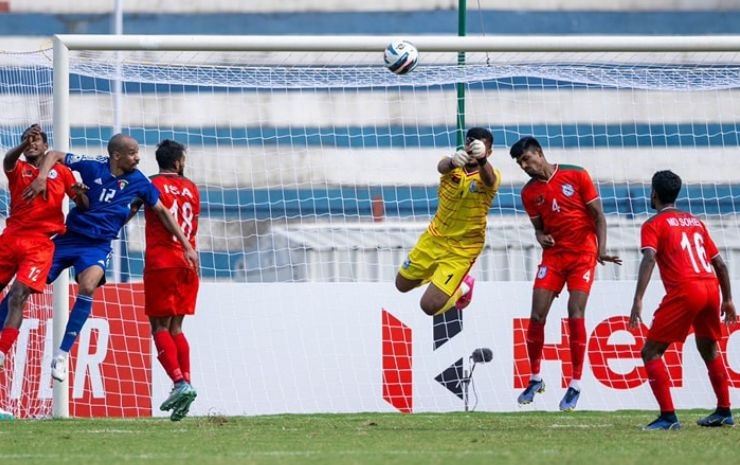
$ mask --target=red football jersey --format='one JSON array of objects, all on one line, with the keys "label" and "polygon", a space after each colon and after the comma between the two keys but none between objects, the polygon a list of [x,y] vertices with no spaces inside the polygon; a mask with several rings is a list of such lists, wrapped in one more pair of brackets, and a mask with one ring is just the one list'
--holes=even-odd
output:
[{"label": "red football jersey", "polygon": [[65,232],[65,218],[62,208],[65,192],[71,199],[74,195],[72,188],[76,181],[71,171],[65,165],[58,163],[49,171],[47,179],[47,199],[40,195],[29,201],[23,199],[23,192],[37,176],[38,168],[22,160],[18,160],[14,169],[5,173],[9,180],[10,202],[10,213],[6,223],[6,230],[24,234],[39,233],[46,235],[60,234]]},{"label": "red football jersey", "polygon": [[656,259],[662,280],[667,291],[688,280],[701,279],[716,279],[711,260],[719,254],[718,250],[703,222],[689,213],[670,208],[662,211],[645,222],[641,229],[641,249],[649,248],[656,251]]},{"label": "red football jersey", "polygon": [[533,179],[524,186],[521,193],[523,205],[530,218],[541,218],[544,225],[544,232],[553,236],[556,245],[543,251],[544,255],[565,252],[578,253],[590,253],[594,254],[598,252],[595,222],[587,210],[587,204],[598,199],[599,195],[587,171],[581,167],[570,165],[557,165],[554,173],[547,181]]},{"label": "red football jersey", "polygon": [[[152,177],[152,183],[160,191],[160,200],[173,216],[192,246],[195,248],[200,210],[200,197],[198,189],[193,182],[186,178],[173,173],[163,173]],[[184,249],[175,236],[168,232],[155,213],[149,208],[145,212],[146,224],[145,228],[146,240],[145,265],[147,269],[175,268],[191,266],[184,258]]]}]

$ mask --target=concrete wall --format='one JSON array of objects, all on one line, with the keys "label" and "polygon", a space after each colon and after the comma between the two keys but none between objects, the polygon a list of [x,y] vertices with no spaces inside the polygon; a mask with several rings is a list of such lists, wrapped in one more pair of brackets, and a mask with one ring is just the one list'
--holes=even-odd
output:
[{"label": "concrete wall", "polygon": [[[123,31],[128,34],[277,34],[284,35],[309,34],[457,34],[458,12],[453,8],[426,8],[432,1],[411,9],[386,7],[364,11],[345,9],[322,9],[323,1],[316,8],[308,7],[298,11],[282,8],[283,2],[270,2],[271,10],[243,9],[254,2],[238,1],[239,10],[170,11],[159,9],[152,11],[136,11],[126,2]],[[521,5],[485,6],[480,11],[469,2],[467,29],[468,35],[479,34],[725,34],[738,33],[740,10],[737,5],[715,8],[712,1],[696,2],[686,9],[653,7],[656,2],[643,2],[646,9],[640,8],[641,2],[628,2],[622,7],[612,8],[613,2],[594,2],[575,9],[557,7],[533,1]],[[112,32],[112,2],[98,2],[103,8],[77,11],[77,2],[69,2],[72,12],[55,11],[56,0],[44,0],[40,4],[28,1],[28,7],[38,11],[30,11],[11,7],[11,13],[0,14],[0,36],[45,36],[64,33],[107,34]],[[143,6],[158,8],[157,2],[141,2]],[[342,2],[348,6],[360,2]],[[362,6],[376,4],[366,1]],[[326,2],[331,7],[335,2]]]}]

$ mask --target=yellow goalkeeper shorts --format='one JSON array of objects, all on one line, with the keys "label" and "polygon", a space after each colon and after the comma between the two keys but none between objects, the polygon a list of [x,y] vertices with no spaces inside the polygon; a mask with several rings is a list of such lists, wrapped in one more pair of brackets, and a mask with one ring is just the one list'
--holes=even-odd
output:
[{"label": "yellow goalkeeper shorts", "polygon": [[451,246],[449,239],[433,236],[426,231],[420,237],[416,245],[410,252],[399,270],[399,274],[404,278],[412,281],[419,280],[425,283],[430,282],[449,296],[453,294],[474,263],[481,250],[471,257],[468,249],[463,253],[455,247]]}]

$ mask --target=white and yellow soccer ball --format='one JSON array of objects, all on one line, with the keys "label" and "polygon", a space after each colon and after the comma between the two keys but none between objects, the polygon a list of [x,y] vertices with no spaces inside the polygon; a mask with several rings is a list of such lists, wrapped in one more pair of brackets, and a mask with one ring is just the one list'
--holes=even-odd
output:
[{"label": "white and yellow soccer ball", "polygon": [[384,52],[384,58],[385,66],[392,72],[400,75],[408,73],[415,68],[418,62],[419,53],[416,47],[411,42],[400,39],[392,42],[387,46]]}]

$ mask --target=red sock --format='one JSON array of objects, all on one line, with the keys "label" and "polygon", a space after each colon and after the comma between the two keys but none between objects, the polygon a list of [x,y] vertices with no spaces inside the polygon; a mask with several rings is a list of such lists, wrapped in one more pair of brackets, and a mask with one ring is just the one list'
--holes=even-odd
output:
[{"label": "red sock", "polygon": [[158,359],[169,377],[175,382],[181,381],[184,377],[178,362],[177,353],[177,347],[173,339],[168,330],[159,330],[153,336],[158,354]]},{"label": "red sock", "polygon": [[727,370],[722,356],[718,354],[713,360],[706,362],[709,378],[717,398],[717,407],[723,409],[725,408],[730,409],[730,401]]},{"label": "red sock", "polygon": [[536,322],[530,319],[526,340],[527,348],[530,364],[531,374],[539,374],[543,348],[544,344],[544,331],[545,325],[544,323]]},{"label": "red sock", "polygon": [[174,341],[177,348],[177,355],[179,363],[184,379],[190,384],[190,350],[188,340],[182,332],[173,336]]},{"label": "red sock", "polygon": [[647,371],[650,385],[662,413],[675,412],[670,391],[670,380],[668,372],[662,358],[658,358],[645,363],[645,367]]},{"label": "red sock", "polygon": [[15,342],[18,337],[19,333],[19,329],[11,327],[4,327],[0,333],[0,352],[7,354],[12,346]]},{"label": "red sock", "polygon": [[585,318],[569,318],[568,322],[570,333],[570,340],[569,340],[571,355],[573,370],[573,380],[581,380],[582,376],[583,366],[586,348],[586,339]]}]

